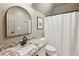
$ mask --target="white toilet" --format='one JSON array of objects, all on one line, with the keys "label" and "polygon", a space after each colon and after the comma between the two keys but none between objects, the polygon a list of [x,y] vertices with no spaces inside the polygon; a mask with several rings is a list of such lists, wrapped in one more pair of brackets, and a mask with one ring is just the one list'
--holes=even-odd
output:
[{"label": "white toilet", "polygon": [[45,46],[46,50],[46,56],[57,56],[56,49],[56,48],[50,45],[47,45]]}]

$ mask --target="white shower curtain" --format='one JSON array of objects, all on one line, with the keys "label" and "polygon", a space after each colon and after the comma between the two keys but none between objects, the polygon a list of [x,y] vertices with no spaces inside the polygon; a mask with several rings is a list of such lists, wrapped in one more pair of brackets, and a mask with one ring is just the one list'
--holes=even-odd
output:
[{"label": "white shower curtain", "polygon": [[78,34],[79,36],[79,29],[78,31],[79,27],[78,24],[79,26],[78,22],[79,24],[79,19],[78,15],[79,17],[79,12],[72,12],[70,13],[62,14],[53,16],[47,17],[43,20],[45,21],[44,24],[45,32],[45,36],[47,39],[48,44],[50,44],[55,47],[56,47],[57,51],[57,54],[63,56],[78,55],[79,55],[79,39]]}]

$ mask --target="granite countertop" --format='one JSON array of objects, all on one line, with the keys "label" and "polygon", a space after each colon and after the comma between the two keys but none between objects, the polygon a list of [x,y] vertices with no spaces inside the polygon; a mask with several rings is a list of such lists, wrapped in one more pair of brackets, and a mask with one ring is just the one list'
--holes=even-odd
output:
[{"label": "granite countertop", "polygon": [[0,51],[0,55],[3,56],[26,56],[30,55],[31,56],[37,52],[43,47],[46,45],[46,41],[45,38],[40,38],[42,39],[37,39],[39,40],[35,39],[28,41],[28,43],[24,46],[19,45],[21,44],[15,45],[15,46],[2,51],[1,53]]}]

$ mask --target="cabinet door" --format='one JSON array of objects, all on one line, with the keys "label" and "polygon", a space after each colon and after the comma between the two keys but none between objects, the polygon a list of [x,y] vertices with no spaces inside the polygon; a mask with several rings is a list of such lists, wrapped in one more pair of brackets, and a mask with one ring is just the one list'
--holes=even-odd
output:
[{"label": "cabinet door", "polygon": [[45,56],[46,55],[46,51],[44,46],[43,48],[40,49],[36,55],[41,56]]}]

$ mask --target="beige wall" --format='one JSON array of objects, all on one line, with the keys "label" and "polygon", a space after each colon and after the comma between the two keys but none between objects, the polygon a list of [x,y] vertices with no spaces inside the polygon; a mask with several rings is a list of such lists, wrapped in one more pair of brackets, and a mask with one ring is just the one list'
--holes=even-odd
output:
[{"label": "beige wall", "polygon": [[4,16],[8,8],[12,6],[19,6],[24,8],[31,14],[32,22],[32,33],[28,35],[26,35],[29,39],[33,37],[37,38],[36,39],[40,38],[44,36],[44,35],[43,31],[44,33],[43,29],[41,30],[37,30],[37,16],[42,17],[44,17],[44,15],[36,11],[29,7],[25,4],[19,3],[16,4],[12,3],[13,4],[9,3],[0,3],[0,45],[11,43],[12,43],[22,40],[23,36],[20,36],[8,38],[5,37],[5,16]]}]

